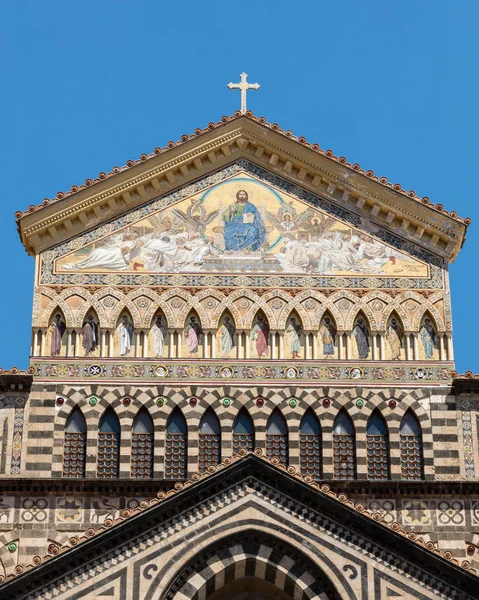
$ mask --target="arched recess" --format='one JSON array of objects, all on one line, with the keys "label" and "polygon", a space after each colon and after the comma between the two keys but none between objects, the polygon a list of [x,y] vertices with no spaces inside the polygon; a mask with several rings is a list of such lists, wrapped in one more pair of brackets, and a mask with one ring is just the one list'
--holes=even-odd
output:
[{"label": "arched recess", "polygon": [[224,358],[238,358],[238,335],[242,335],[241,333],[237,333],[237,324],[232,314],[229,309],[225,309],[218,320],[216,333],[213,341],[216,345],[216,356]]},{"label": "arched recess", "polygon": [[181,410],[177,406],[172,412],[167,422],[166,431],[165,462],[165,479],[186,479],[187,469],[187,423]]},{"label": "arched recess", "polygon": [[345,327],[346,331],[351,331],[360,313],[368,322],[369,327],[371,331],[377,331],[377,324],[374,313],[368,305],[364,304],[362,300],[358,300],[357,304],[354,304],[350,309],[346,319],[345,320]]},{"label": "arched recess", "polygon": [[[305,336],[303,322],[296,309],[293,309],[285,319],[281,328],[284,332],[284,355],[293,359],[301,359],[306,357],[306,343],[309,343],[309,335]],[[309,351],[307,356],[310,356]]]},{"label": "arched recess", "polygon": [[347,480],[356,478],[356,453],[355,430],[351,419],[345,410],[341,408],[333,424],[333,470],[335,479]]},{"label": "arched recess", "polygon": [[204,358],[204,346],[203,342],[205,334],[203,330],[204,324],[204,320],[202,320],[195,309],[193,309],[188,312],[181,338],[182,350],[182,356],[196,358]]},{"label": "arched recess", "polygon": [[101,344],[100,333],[100,323],[98,315],[94,308],[90,308],[86,313],[81,326],[81,334],[76,333],[74,344],[77,349],[77,355],[79,355],[79,342],[81,337],[81,344],[84,356],[89,356],[96,357],[100,356],[100,348]]},{"label": "arched recess", "polygon": [[56,356],[60,356],[65,357],[67,354],[67,338],[66,329],[67,327],[66,318],[62,309],[58,305],[52,312],[48,324],[48,329],[46,341],[46,354],[53,357]]},{"label": "arched recess", "polygon": [[152,477],[153,473],[153,456],[154,434],[154,425],[148,410],[143,406],[138,412],[133,422],[131,441],[131,476],[135,478],[148,479]]},{"label": "arched recess", "polygon": [[296,299],[284,306],[280,315],[278,319],[277,328],[280,330],[286,329],[288,321],[294,311],[297,317],[301,320],[304,329],[309,330],[311,329],[311,325],[310,320],[308,313],[304,307],[299,300]]},{"label": "arched recess", "polygon": [[320,479],[322,474],[321,429],[319,421],[311,408],[309,408],[304,415],[300,424],[300,467],[302,476],[310,477],[314,480]]},{"label": "arched recess", "polygon": [[73,313],[71,309],[65,301],[59,298],[55,295],[54,299],[52,299],[46,308],[42,310],[40,321],[40,327],[47,327],[51,323],[54,318],[56,312],[60,311],[62,314],[67,327],[73,327],[75,323]]},{"label": "arched recess", "polygon": [[63,462],[63,477],[72,478],[81,478],[85,476],[86,454],[87,430],[87,425],[83,413],[79,407],[75,406],[72,410],[66,421],[64,437]]},{"label": "arched recess", "polygon": [[328,309],[323,314],[318,326],[318,341],[317,339],[318,347],[318,356],[325,359],[332,358],[339,358],[338,341],[338,334],[337,336],[338,327],[337,322]]},{"label": "arched recess", "polygon": [[211,317],[211,328],[216,329],[218,328],[225,309],[229,311],[232,317],[234,325],[238,329],[243,329],[243,322],[240,311],[236,305],[232,302],[230,298],[224,297],[216,306],[213,313]]},{"label": "arched recess", "polygon": [[385,354],[382,358],[386,360],[406,360],[407,356],[408,344],[410,344],[409,335],[405,333],[405,329],[404,324],[401,318],[395,310],[391,310],[388,318],[386,321],[384,350]]},{"label": "arched recess", "polygon": [[151,321],[148,325],[148,333],[146,342],[148,345],[148,350],[147,355],[156,358],[168,357],[169,336],[172,334],[169,331],[168,322],[162,309],[158,308],[152,317]]},{"label": "arched recess", "polygon": [[419,325],[418,356],[420,360],[439,360],[440,356],[440,343],[444,344],[444,340],[440,337],[444,334],[439,333],[437,325],[434,319],[429,311],[425,311]]},{"label": "arched recess", "polygon": [[413,411],[410,408],[404,415],[401,421],[400,428],[400,447],[401,469],[401,478],[405,480],[422,480],[424,477],[424,464],[423,455],[422,432],[420,423]]},{"label": "arched recess", "polygon": [[367,437],[367,467],[368,479],[373,480],[386,480],[390,478],[389,439],[387,425],[379,410],[375,409],[368,420],[366,429]]},{"label": "arched recess", "polygon": [[421,297],[421,305],[415,314],[412,326],[413,331],[417,331],[427,315],[434,323],[438,331],[443,332],[445,331],[443,319],[434,305],[433,305],[428,301]]},{"label": "arched recess", "polygon": [[289,460],[289,455],[288,430],[286,422],[280,410],[275,408],[267,422],[266,431],[266,455],[269,459],[282,465],[287,467]]},{"label": "arched recess", "polygon": [[[238,579],[240,573],[249,575],[259,580],[274,582],[279,592],[276,597],[280,599],[309,600],[340,600],[340,595],[331,581],[311,557],[288,542],[273,535],[262,531],[247,530],[218,539],[207,547],[203,548],[184,565],[167,584],[160,600],[183,600],[187,598],[192,600],[209,599],[211,595]],[[159,584],[153,580],[152,587]]]},{"label": "arched recess", "polygon": [[373,337],[374,333],[371,332],[371,326],[369,321],[364,312],[360,310],[353,321],[351,332],[351,358],[355,359],[364,360],[373,359],[372,353]]},{"label": "arched recess", "polygon": [[410,332],[411,328],[411,324],[408,312],[406,310],[403,306],[396,301],[389,303],[384,309],[382,314],[380,323],[379,328],[381,331],[385,331],[388,323],[392,314],[395,313],[400,318],[404,330]]},{"label": "arched recess", "polygon": [[114,410],[109,406],[104,412],[99,422],[98,441],[97,468],[97,478],[119,478],[119,460],[120,438],[120,425],[119,420]]},{"label": "arched recess", "polygon": [[256,294],[242,290],[243,294],[242,295],[252,300],[252,303],[243,319],[245,329],[250,329],[254,326],[254,322],[260,310],[268,320],[271,328],[277,329],[276,319],[273,311],[266,301],[261,297]]},{"label": "arched recess", "polygon": [[221,457],[221,429],[219,421],[213,409],[208,408],[201,419],[199,428],[198,457],[199,472],[203,473],[207,471],[209,467],[214,467],[219,464]]},{"label": "arched recess", "polygon": [[114,328],[114,355],[122,358],[135,356],[137,337],[135,334],[135,326],[130,312],[127,307],[117,312],[119,312]]},{"label": "arched recess", "polygon": [[255,434],[254,423],[247,409],[244,406],[237,415],[233,425],[233,453],[237,454],[242,450],[249,452],[253,452],[255,445]]},{"label": "arched recess", "polygon": [[263,310],[258,310],[252,322],[252,325],[250,337],[250,345],[249,349],[251,358],[271,358],[270,339],[270,322],[267,316]]}]

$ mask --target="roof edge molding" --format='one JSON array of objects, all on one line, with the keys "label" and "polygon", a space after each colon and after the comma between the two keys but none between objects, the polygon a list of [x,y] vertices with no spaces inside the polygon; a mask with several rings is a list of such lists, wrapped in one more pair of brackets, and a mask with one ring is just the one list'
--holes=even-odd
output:
[{"label": "roof edge molding", "polygon": [[179,142],[170,141],[164,149],[156,148],[153,154],[143,154],[137,161],[128,161],[124,167],[114,167],[110,173],[102,173],[94,180],[88,179],[82,186],[74,186],[67,192],[59,192],[54,199],[46,199],[38,206],[31,205],[26,212],[16,212],[19,234],[27,252],[34,255],[155,199],[242,158],[246,159],[312,192],[347,208],[383,227],[397,231],[412,241],[438,254],[449,262],[454,260],[463,244],[470,219],[463,219],[454,212],[447,212],[441,204],[434,205],[428,198],[419,198],[414,191],[406,191],[398,184],[393,185],[384,178],[375,176],[373,171],[365,171],[357,164],[351,164],[343,157],[336,157],[331,150],[324,151],[316,144],[309,144],[303,137],[299,138],[260,117],[256,117],[249,112],[244,115],[238,112],[231,117],[224,117],[217,123],[210,123],[206,129],[197,129],[193,135],[183,135]]}]

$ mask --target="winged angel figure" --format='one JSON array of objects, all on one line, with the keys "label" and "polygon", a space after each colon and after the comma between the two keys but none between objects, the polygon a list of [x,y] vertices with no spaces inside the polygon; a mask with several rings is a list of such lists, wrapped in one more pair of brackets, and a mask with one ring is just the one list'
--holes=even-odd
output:
[{"label": "winged angel figure", "polygon": [[172,212],[183,224],[187,226],[188,231],[204,236],[207,225],[211,223],[219,214],[219,210],[215,210],[209,213],[207,213],[205,208],[200,200],[193,200],[186,210],[186,213],[178,209],[173,209]]},{"label": "winged angel figure", "polygon": [[292,204],[291,202],[289,204],[281,206],[277,213],[277,214],[267,211],[268,220],[275,225],[278,230],[284,233],[290,233],[301,229],[307,229],[311,223],[311,219],[313,215],[313,211],[309,208],[299,214]]}]

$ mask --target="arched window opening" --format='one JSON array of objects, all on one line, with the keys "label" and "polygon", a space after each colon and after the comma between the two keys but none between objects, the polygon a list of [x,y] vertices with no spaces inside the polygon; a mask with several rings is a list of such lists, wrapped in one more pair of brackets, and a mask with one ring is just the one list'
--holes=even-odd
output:
[{"label": "arched window opening", "polygon": [[345,480],[354,479],[356,474],[355,469],[355,441],[354,428],[351,420],[345,411],[341,409],[335,420],[333,427],[333,466],[335,479]]},{"label": "arched window opening", "polygon": [[80,409],[76,406],[68,418],[66,425],[64,441],[63,466],[63,476],[70,478],[80,478],[85,476],[86,450],[86,430],[87,432],[86,422]]},{"label": "arched window opening", "polygon": [[269,459],[276,458],[282,466],[287,466],[288,462],[288,432],[286,423],[279,410],[276,409],[269,418],[266,430],[266,454]]},{"label": "arched window opening", "polygon": [[384,480],[389,479],[389,447],[387,425],[377,409],[372,414],[368,421],[367,428],[367,462],[368,478],[371,480]]},{"label": "arched window opening", "polygon": [[309,476],[315,479],[321,479],[321,432],[319,422],[312,410],[308,409],[301,422],[300,429],[300,460],[301,474],[304,476]]},{"label": "arched window opening", "polygon": [[233,453],[238,454],[241,449],[245,449],[246,451],[251,452],[254,450],[254,427],[253,422],[246,409],[242,409],[236,417],[233,428]]},{"label": "arched window opening", "polygon": [[200,422],[199,439],[199,469],[200,473],[204,473],[210,466],[215,466],[220,463],[221,440],[221,433],[219,421],[212,410],[207,410]]},{"label": "arched window opening", "polygon": [[131,477],[144,479],[151,478],[153,474],[153,453],[154,429],[152,420],[147,410],[143,408],[138,413],[133,422],[132,435]]},{"label": "arched window opening", "polygon": [[187,464],[186,455],[187,445],[187,428],[186,421],[180,409],[176,408],[171,415],[167,425],[165,459],[165,479],[186,479],[186,472]]},{"label": "arched window opening", "polygon": [[419,480],[423,479],[423,455],[421,427],[415,415],[409,409],[404,416],[401,422],[400,429],[400,443],[401,465],[401,473],[402,479],[409,480]]},{"label": "arched window opening", "polygon": [[108,408],[104,413],[100,421],[98,439],[97,476],[100,478],[119,478],[119,457],[120,435],[120,426],[118,418],[112,408]]}]

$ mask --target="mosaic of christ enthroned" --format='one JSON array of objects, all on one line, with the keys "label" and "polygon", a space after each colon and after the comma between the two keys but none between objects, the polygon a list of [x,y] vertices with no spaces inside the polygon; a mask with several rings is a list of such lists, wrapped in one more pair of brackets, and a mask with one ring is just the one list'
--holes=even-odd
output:
[{"label": "mosaic of christ enthroned", "polygon": [[57,259],[55,269],[57,273],[73,272],[190,273],[226,273],[237,272],[273,274],[305,274],[327,276],[350,275],[384,277],[429,277],[429,268],[427,264],[326,213],[317,208],[244,173],[213,185],[207,189],[166,207]]}]

